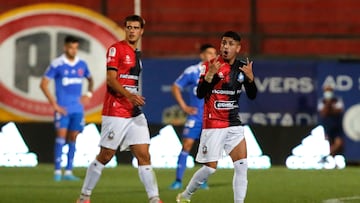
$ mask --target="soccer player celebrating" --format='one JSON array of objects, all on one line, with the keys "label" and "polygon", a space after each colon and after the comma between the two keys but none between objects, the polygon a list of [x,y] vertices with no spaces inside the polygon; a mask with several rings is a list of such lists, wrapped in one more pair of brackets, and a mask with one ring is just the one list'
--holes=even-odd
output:
[{"label": "soccer player celebrating", "polygon": [[203,182],[207,181],[208,177],[216,171],[217,166],[217,162],[222,156],[223,151],[230,155],[234,165],[233,190],[235,203],[243,203],[246,195],[247,185],[247,155],[246,142],[244,138],[244,130],[238,114],[239,110],[238,101],[244,85],[248,98],[255,99],[257,92],[257,88],[254,82],[254,75],[252,69],[252,63],[248,59],[245,63],[237,59],[237,55],[241,48],[240,41],[240,37],[236,32],[228,31],[223,34],[221,39],[220,52],[221,56],[216,57],[215,60],[205,64],[206,68],[203,71],[197,89],[197,96],[200,98],[205,98],[205,102],[203,118],[203,129],[201,135],[198,153],[196,159],[199,163],[204,163],[203,167],[195,173],[184,191],[177,196],[176,200],[180,203],[186,203],[190,202],[191,197]]},{"label": "soccer player celebrating", "polygon": [[145,187],[150,203],[161,203],[156,178],[151,166],[149,150],[150,137],[146,118],[140,109],[145,103],[145,98],[138,94],[139,75],[142,68],[142,64],[140,60],[140,53],[136,48],[139,41],[144,31],[144,26],[145,22],[140,16],[132,15],[125,18],[124,22],[125,40],[115,43],[108,49],[107,56],[107,89],[102,114],[102,124],[100,146],[100,152],[94,161],[88,167],[78,203],[89,203],[91,194],[98,181],[105,166],[111,159],[119,147],[121,151],[130,149],[132,153],[138,160],[138,172],[140,179]]},{"label": "soccer player celebrating", "polygon": [[[200,70],[204,63],[216,57],[216,49],[212,45],[208,44],[203,44],[200,48],[200,56],[201,62],[195,65],[193,65],[185,69],[185,70],[175,82],[172,87],[172,92],[176,100],[183,111],[188,114],[187,120],[183,132],[183,136],[182,143],[183,147],[181,152],[178,158],[178,163],[176,173],[176,179],[169,188],[174,190],[182,188],[182,180],[186,167],[187,157],[193,145],[195,140],[199,139],[200,137],[202,126],[202,121],[204,101],[196,97],[196,91],[200,75]],[[187,88],[189,89],[188,94],[190,99],[189,101],[189,105],[185,102],[182,96],[181,91]],[[205,181],[200,188],[207,189],[208,187]]]},{"label": "soccer player celebrating", "polygon": [[[55,144],[55,168],[54,179],[55,181],[66,180],[78,180],[80,179],[72,174],[73,162],[75,150],[75,144],[77,135],[83,130],[84,124],[84,109],[83,104],[87,104],[92,96],[93,84],[93,80],[89,71],[87,64],[82,60],[77,57],[77,53],[79,45],[79,40],[72,36],[65,37],[64,54],[54,60],[47,69],[41,82],[40,87],[55,111],[55,126],[57,133]],[[65,143],[68,143],[69,149],[67,156],[67,164],[64,175],[62,177],[61,165],[62,149]],[[50,92],[48,86],[51,79],[54,79],[55,85],[56,99]],[[82,96],[82,84],[85,77],[88,81],[88,91],[85,96]]]}]

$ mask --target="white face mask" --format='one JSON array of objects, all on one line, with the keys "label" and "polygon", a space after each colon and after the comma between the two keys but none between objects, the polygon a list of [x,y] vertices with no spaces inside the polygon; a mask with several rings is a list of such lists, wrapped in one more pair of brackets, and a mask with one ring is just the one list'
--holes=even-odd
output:
[{"label": "white face mask", "polygon": [[328,90],[324,92],[323,95],[324,99],[332,99],[334,97],[334,93],[335,92],[331,91]]}]

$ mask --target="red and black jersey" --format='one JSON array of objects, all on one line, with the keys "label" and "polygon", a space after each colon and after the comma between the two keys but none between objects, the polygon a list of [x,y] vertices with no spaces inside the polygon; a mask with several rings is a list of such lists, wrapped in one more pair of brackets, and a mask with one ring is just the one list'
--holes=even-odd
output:
[{"label": "red and black jersey", "polygon": [[[107,54],[107,71],[117,71],[117,79],[120,84],[131,93],[138,93],[139,74],[140,74],[142,67],[140,59],[140,52],[134,49],[125,41],[121,41],[114,44],[108,49]],[[107,89],[103,108],[102,115],[128,118],[137,116],[142,113],[139,107],[134,105],[124,96],[120,94],[115,92],[107,85]]]},{"label": "red and black jersey", "polygon": [[239,116],[239,100],[243,85],[249,99],[255,99],[257,92],[257,88],[254,82],[250,83],[243,72],[239,68],[246,64],[239,60],[235,60],[234,64],[231,65],[223,61],[220,57],[218,60],[223,64],[215,75],[211,83],[208,83],[204,78],[208,70],[208,63],[205,63],[205,68],[202,72],[197,90],[197,97],[206,99],[205,100],[203,119],[203,129],[214,128],[225,128],[231,126],[237,126],[242,124]]}]

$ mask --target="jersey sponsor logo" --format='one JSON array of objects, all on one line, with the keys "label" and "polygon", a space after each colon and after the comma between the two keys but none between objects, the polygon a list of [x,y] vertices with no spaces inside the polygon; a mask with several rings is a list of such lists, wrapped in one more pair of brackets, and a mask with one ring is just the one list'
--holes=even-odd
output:
[{"label": "jersey sponsor logo", "polygon": [[195,126],[196,121],[194,120],[187,120],[185,124],[185,127],[192,128]]},{"label": "jersey sponsor logo", "polygon": [[124,85],[123,87],[131,93],[135,94],[138,93],[138,88],[139,87],[135,86]]},{"label": "jersey sponsor logo", "polygon": [[62,80],[62,85],[65,86],[77,84],[82,84],[83,79],[81,78],[76,78],[78,77],[74,78],[64,77]]},{"label": "jersey sponsor logo", "polygon": [[139,78],[139,76],[135,75],[124,74],[120,74],[119,77],[119,78],[123,79],[127,79],[138,80]]},{"label": "jersey sponsor logo", "polygon": [[231,95],[240,94],[241,92],[241,90],[235,90],[237,91],[233,90],[223,90],[215,89],[211,91],[213,92],[211,93],[216,94],[227,95]]},{"label": "jersey sponsor logo", "polygon": [[237,106],[236,101],[215,101],[214,104],[215,108],[221,110],[227,110],[231,109],[238,108],[238,104]]},{"label": "jersey sponsor logo", "polygon": [[111,47],[109,50],[109,56],[111,57],[115,57],[116,53],[116,48],[115,47]]},{"label": "jersey sponsor logo", "polygon": [[[103,102],[103,97],[106,87],[106,75],[104,69],[98,68],[103,66],[106,62],[106,52],[108,45],[113,43],[122,39],[124,35],[124,31],[118,28],[115,23],[93,11],[80,7],[66,4],[50,3],[26,6],[19,8],[0,14],[0,54],[8,59],[2,61],[2,73],[0,76],[0,92],[4,96],[0,103],[0,112],[8,112],[9,116],[3,119],[16,121],[29,120],[53,120],[53,109],[39,88],[40,81],[46,69],[54,58],[58,57],[63,51],[63,41],[66,35],[73,35],[80,39],[79,53],[79,57],[86,61],[95,83],[93,97],[90,102],[85,108],[92,113],[96,113],[101,109]],[[78,76],[84,75],[84,69],[79,71],[76,70],[72,71],[64,72],[65,77],[71,74]],[[79,79],[64,79],[64,84],[78,83]],[[96,122],[102,120],[99,116],[92,121]],[[87,29],[90,27],[95,27],[98,29]]]}]

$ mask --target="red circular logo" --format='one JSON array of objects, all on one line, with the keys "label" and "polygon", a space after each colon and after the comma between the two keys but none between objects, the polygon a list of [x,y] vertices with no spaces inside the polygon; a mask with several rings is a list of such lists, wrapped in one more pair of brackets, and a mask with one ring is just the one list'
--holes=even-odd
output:
[{"label": "red circular logo", "polygon": [[[46,69],[54,58],[58,57],[62,53],[64,37],[69,34],[74,35],[80,39],[79,57],[86,61],[88,65],[95,83],[94,95],[89,105],[85,106],[85,110],[89,113],[100,112],[106,87],[105,83],[106,73],[106,49],[115,42],[120,40],[124,36],[124,32],[115,23],[99,14],[84,8],[65,4],[38,4],[13,10],[0,15],[0,55],[5,57],[2,63],[0,78],[0,109],[4,108],[3,110],[27,119],[42,120],[50,120],[53,116],[53,110],[40,90],[39,85],[41,79]],[[80,72],[77,74],[84,74]]]}]

